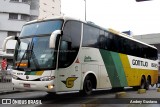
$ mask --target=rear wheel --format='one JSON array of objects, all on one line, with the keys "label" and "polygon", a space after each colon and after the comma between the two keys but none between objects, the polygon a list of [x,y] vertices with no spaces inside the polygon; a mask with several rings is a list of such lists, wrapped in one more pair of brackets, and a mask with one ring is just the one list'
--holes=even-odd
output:
[{"label": "rear wheel", "polygon": [[145,89],[148,90],[149,90],[149,86],[151,83],[151,81],[149,77],[148,77],[146,81]]}]

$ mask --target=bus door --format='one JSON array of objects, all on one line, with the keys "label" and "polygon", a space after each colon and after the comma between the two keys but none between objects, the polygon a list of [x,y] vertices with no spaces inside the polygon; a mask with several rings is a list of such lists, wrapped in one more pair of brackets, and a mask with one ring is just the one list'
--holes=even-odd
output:
[{"label": "bus door", "polygon": [[58,81],[57,80],[58,86],[58,91],[67,91],[71,90],[69,91],[79,90],[80,88],[81,72],[80,74],[81,68],[81,64],[79,62],[78,58],[76,59],[77,58],[72,59],[73,57],[71,53],[70,47],[71,43],[66,41],[62,41],[61,44],[59,54],[59,58],[58,69],[57,73]]}]

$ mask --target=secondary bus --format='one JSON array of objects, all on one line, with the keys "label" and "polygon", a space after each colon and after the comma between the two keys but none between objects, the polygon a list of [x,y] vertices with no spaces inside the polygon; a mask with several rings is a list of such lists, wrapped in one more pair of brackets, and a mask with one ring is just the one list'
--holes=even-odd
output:
[{"label": "secondary bus", "polygon": [[3,44],[3,50],[6,51],[6,44],[8,40],[16,40],[17,42],[14,54],[13,75],[12,81],[15,88],[19,89],[40,90],[45,91],[49,93],[53,93],[73,91],[79,91],[83,93],[88,95],[92,93],[93,89],[109,89],[114,88],[133,87],[137,89],[142,88],[148,89],[149,85],[153,85],[157,83],[158,77],[158,55],[157,49],[153,46],[147,44],[134,39],[124,34],[111,29],[105,29],[92,23],[79,20],[62,16],[64,17],[56,17],[51,19],[37,20],[29,22],[23,26],[19,37],[11,36],[6,38]]}]

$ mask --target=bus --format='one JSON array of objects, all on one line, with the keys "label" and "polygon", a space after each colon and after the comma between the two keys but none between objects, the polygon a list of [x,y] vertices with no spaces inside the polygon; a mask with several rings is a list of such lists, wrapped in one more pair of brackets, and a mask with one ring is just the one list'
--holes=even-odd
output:
[{"label": "bus", "polygon": [[13,73],[12,81],[14,85],[14,88],[20,89],[37,90],[42,90],[51,93],[78,91],[86,95],[90,95],[94,89],[107,89],[129,87],[133,87],[136,89],[142,88],[145,89],[149,89],[149,85],[153,85],[157,83],[158,77],[158,53],[155,47],[139,41],[127,36],[127,35],[119,32],[112,29],[105,29],[93,23],[79,20],[71,18],[64,16],[56,17],[50,19],[36,20],[29,22],[23,26],[19,37],[12,36],[8,37],[4,40],[3,46],[3,51],[7,50],[6,49],[6,43],[10,40],[16,40],[17,42],[14,54]]}]

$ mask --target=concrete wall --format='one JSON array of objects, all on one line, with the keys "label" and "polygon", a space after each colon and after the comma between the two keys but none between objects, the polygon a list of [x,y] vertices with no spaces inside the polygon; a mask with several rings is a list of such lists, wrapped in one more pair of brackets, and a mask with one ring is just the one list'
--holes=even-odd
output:
[{"label": "concrete wall", "polygon": [[0,6],[1,4],[0,8],[0,12],[11,13],[19,13],[26,14],[30,15],[30,4],[25,3],[21,2],[12,2],[9,0],[0,0]]},{"label": "concrete wall", "polygon": [[134,36],[132,37],[138,40],[142,41],[149,44],[160,44],[160,33],[155,33],[157,34],[153,34],[139,35]]},{"label": "concrete wall", "polygon": [[25,20],[21,20],[20,17],[20,15],[18,15],[18,19],[14,20],[10,20],[9,18],[9,14],[5,13],[0,13],[0,30],[3,31],[16,31],[21,32],[19,31],[23,28],[21,27],[27,22]]},{"label": "concrete wall", "polygon": [[61,1],[59,0],[40,0],[40,6],[39,10],[40,10],[39,18],[43,18],[57,16],[61,15]]}]

